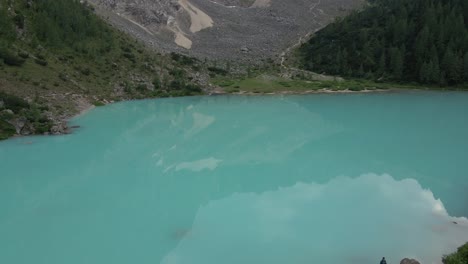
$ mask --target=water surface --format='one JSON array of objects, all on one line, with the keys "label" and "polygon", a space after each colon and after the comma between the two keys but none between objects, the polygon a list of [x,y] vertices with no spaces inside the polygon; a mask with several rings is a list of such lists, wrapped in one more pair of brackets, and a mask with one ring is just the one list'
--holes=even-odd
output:
[{"label": "water surface", "polygon": [[425,263],[440,263],[440,257],[468,240],[468,161],[468,93],[406,92],[405,93],[289,96],[221,96],[150,100],[120,103],[96,109],[72,121],[82,127],[71,135],[51,137],[27,137],[0,142],[0,263],[20,264],[185,263],[201,264],[220,263],[311,263],[334,264],[341,263],[372,264],[385,255],[390,263],[398,263],[403,257],[414,257]]}]

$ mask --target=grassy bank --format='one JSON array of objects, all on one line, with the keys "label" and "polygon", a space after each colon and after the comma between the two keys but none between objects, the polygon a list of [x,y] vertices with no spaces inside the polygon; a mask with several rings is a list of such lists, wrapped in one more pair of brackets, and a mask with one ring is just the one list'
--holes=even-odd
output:
[{"label": "grassy bank", "polygon": [[468,87],[458,86],[459,87],[442,88],[438,86],[426,86],[415,84],[381,83],[361,79],[338,81],[289,79],[268,75],[261,75],[254,77],[237,78],[221,77],[213,78],[213,83],[221,87],[225,92],[232,93],[246,92],[249,93],[276,93],[288,91],[289,92],[301,93],[305,92],[326,90],[333,91],[367,91],[378,90],[401,89],[411,89],[424,90],[428,89],[433,90],[468,90]]}]

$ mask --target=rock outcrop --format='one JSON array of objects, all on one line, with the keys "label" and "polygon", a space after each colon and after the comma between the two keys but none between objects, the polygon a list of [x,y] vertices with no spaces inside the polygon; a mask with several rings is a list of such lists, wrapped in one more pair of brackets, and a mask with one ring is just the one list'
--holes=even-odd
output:
[{"label": "rock outcrop", "polygon": [[17,117],[19,118],[14,118],[10,120],[9,121],[10,124],[14,126],[17,135],[31,135],[35,133],[35,129],[34,127],[26,118],[22,117]]},{"label": "rock outcrop", "polygon": [[404,259],[399,263],[402,264],[420,264],[420,262],[414,259],[404,258],[406,259]]}]

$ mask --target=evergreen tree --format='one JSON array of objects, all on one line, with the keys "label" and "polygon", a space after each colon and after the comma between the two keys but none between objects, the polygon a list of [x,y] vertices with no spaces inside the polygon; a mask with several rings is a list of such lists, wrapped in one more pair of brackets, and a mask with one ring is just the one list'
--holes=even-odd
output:
[{"label": "evergreen tree", "polygon": [[[346,18],[338,20],[320,31],[299,49],[304,59],[303,65],[305,69],[313,70],[309,65],[313,65],[315,71],[331,74],[340,74],[353,77],[362,77],[361,64],[364,72],[373,72],[374,77],[379,78],[386,73],[397,81],[423,81],[427,83],[438,83],[455,85],[465,81],[465,55],[468,51],[468,1],[462,0],[373,0],[371,4],[359,12],[354,12]],[[316,53],[322,56],[319,63]],[[347,56],[342,55],[348,50]]]},{"label": "evergreen tree", "polygon": [[446,75],[446,79],[449,84],[453,84],[458,83],[461,79],[462,69],[462,64],[458,57],[453,53],[452,48],[448,47],[444,56],[442,64],[444,68]]},{"label": "evergreen tree", "polygon": [[438,84],[440,80],[440,65],[438,57],[437,49],[436,49],[435,45],[432,45],[430,58],[431,58],[430,62],[431,64],[431,68],[429,82],[433,83]]},{"label": "evergreen tree", "polygon": [[440,69],[438,61],[434,62],[432,61],[430,62],[431,64],[429,80],[431,83],[438,84],[440,81]]},{"label": "evergreen tree", "polygon": [[423,63],[420,69],[420,82],[424,83],[428,83],[431,78],[430,76],[431,68],[430,70],[430,65],[427,63]]},{"label": "evergreen tree", "polygon": [[358,73],[359,77],[364,77],[364,69],[362,63],[359,68]]},{"label": "evergreen tree", "polygon": [[403,70],[403,60],[402,56],[403,56],[399,48],[392,48],[391,53],[391,58],[390,62],[391,68],[391,73],[394,79],[396,80],[400,80],[402,76]]},{"label": "evergreen tree", "polygon": [[379,62],[379,66],[377,72],[379,75],[383,75],[386,71],[386,59],[385,52],[383,52],[380,57]]},{"label": "evergreen tree", "polygon": [[0,4],[0,41],[7,42],[11,42],[15,37],[14,29],[12,25],[11,18],[8,14],[6,7]]}]

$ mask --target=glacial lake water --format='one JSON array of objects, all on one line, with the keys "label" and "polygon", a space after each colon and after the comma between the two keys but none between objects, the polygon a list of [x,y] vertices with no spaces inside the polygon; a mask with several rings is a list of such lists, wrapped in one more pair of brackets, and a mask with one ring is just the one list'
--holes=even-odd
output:
[{"label": "glacial lake water", "polygon": [[468,93],[450,92],[400,92],[365,94],[329,94],[278,96],[230,96],[173,98],[119,103],[95,109],[73,120],[72,125],[82,126],[71,135],[47,137],[23,137],[0,142],[0,263],[11,264],[210,264],[271,263],[370,264],[379,262],[384,255],[390,264],[407,257],[417,258],[424,264],[439,263],[442,255],[453,251],[468,240],[468,154]]}]

